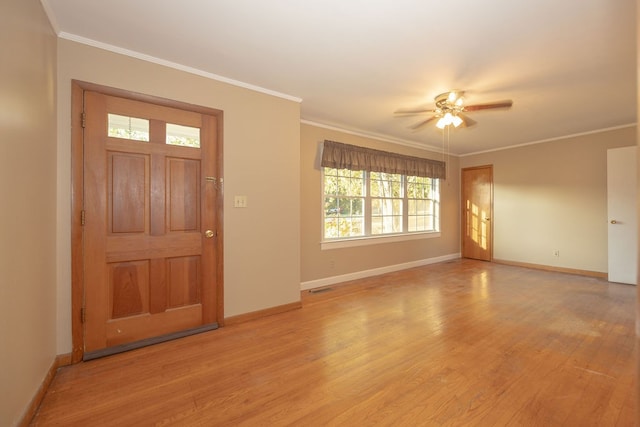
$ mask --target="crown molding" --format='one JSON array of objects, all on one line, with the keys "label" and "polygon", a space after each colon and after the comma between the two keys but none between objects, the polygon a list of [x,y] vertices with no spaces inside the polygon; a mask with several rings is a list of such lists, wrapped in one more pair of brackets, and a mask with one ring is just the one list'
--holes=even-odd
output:
[{"label": "crown molding", "polygon": [[463,154],[458,157],[464,157],[488,153],[512,149],[518,148],[526,146],[535,145],[550,142],[584,136],[596,134],[611,131],[633,127],[637,126],[637,122],[629,124],[617,126],[595,130],[572,134],[550,138],[519,144],[487,150]]},{"label": "crown molding", "polygon": [[302,102],[301,98],[268,89],[215,74],[191,67],[138,52],[116,46],[94,40],[69,33],[61,32],[57,34],[59,38],[83,44],[130,57],[185,72],[250,90],[280,98],[298,103]]}]

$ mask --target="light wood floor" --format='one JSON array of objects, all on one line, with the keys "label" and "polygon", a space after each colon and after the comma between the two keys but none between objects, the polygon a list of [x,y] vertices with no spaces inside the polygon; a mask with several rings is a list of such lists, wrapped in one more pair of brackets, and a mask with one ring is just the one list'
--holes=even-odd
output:
[{"label": "light wood floor", "polygon": [[459,260],[356,281],[316,294],[304,293],[301,309],[138,350],[60,369],[31,425],[93,426],[98,425],[129,426],[286,426],[632,426],[634,421],[635,383],[634,325],[635,317],[635,286],[612,284],[602,280],[467,260]]}]

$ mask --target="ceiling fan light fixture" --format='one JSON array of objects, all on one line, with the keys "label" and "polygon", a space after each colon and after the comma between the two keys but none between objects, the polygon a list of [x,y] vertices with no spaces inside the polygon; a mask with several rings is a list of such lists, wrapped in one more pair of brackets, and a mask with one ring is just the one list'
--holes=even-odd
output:
[{"label": "ceiling fan light fixture", "polygon": [[443,117],[440,118],[436,124],[436,127],[440,129],[444,129],[446,126],[453,125],[457,127],[464,122],[463,121],[459,116],[455,115],[450,112],[446,112]]},{"label": "ceiling fan light fixture", "polygon": [[437,119],[436,127],[441,130],[452,124],[456,128],[462,125],[467,128],[477,123],[464,114],[468,112],[473,112],[481,110],[510,108],[513,104],[513,101],[507,100],[489,103],[470,105],[465,105],[464,91],[458,90],[445,92],[438,95],[434,98],[435,102],[435,106],[432,110],[425,107],[414,109],[401,109],[396,111],[396,113],[415,115],[426,113],[431,113],[431,117],[427,118],[411,128],[416,130]]}]

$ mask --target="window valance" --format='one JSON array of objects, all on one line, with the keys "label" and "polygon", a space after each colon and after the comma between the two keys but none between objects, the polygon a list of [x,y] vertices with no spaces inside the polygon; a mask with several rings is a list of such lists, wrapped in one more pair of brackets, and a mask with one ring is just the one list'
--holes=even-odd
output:
[{"label": "window valance", "polygon": [[336,142],[325,140],[322,155],[321,166],[340,169],[361,170],[390,173],[441,179],[446,178],[446,162],[417,157],[409,156]]}]

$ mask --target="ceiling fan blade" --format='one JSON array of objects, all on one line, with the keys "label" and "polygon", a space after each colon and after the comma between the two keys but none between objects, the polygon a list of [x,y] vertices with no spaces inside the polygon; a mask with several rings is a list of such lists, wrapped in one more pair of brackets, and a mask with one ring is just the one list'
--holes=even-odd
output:
[{"label": "ceiling fan blade", "polygon": [[487,109],[506,108],[510,108],[513,104],[513,100],[505,100],[491,103],[483,104],[478,104],[465,106],[463,109],[464,112],[483,110]]},{"label": "ceiling fan blade", "polygon": [[394,114],[403,115],[412,115],[430,112],[432,113],[436,111],[433,109],[423,108],[419,108],[417,109],[399,109],[394,112]]},{"label": "ceiling fan blade", "polygon": [[436,116],[432,116],[414,125],[410,126],[411,129],[416,130],[417,130],[433,120],[436,119]]},{"label": "ceiling fan blade", "polygon": [[463,123],[459,126],[462,127],[469,127],[474,125],[478,123],[477,122],[466,115],[461,113],[458,113],[458,115],[463,121]]}]

